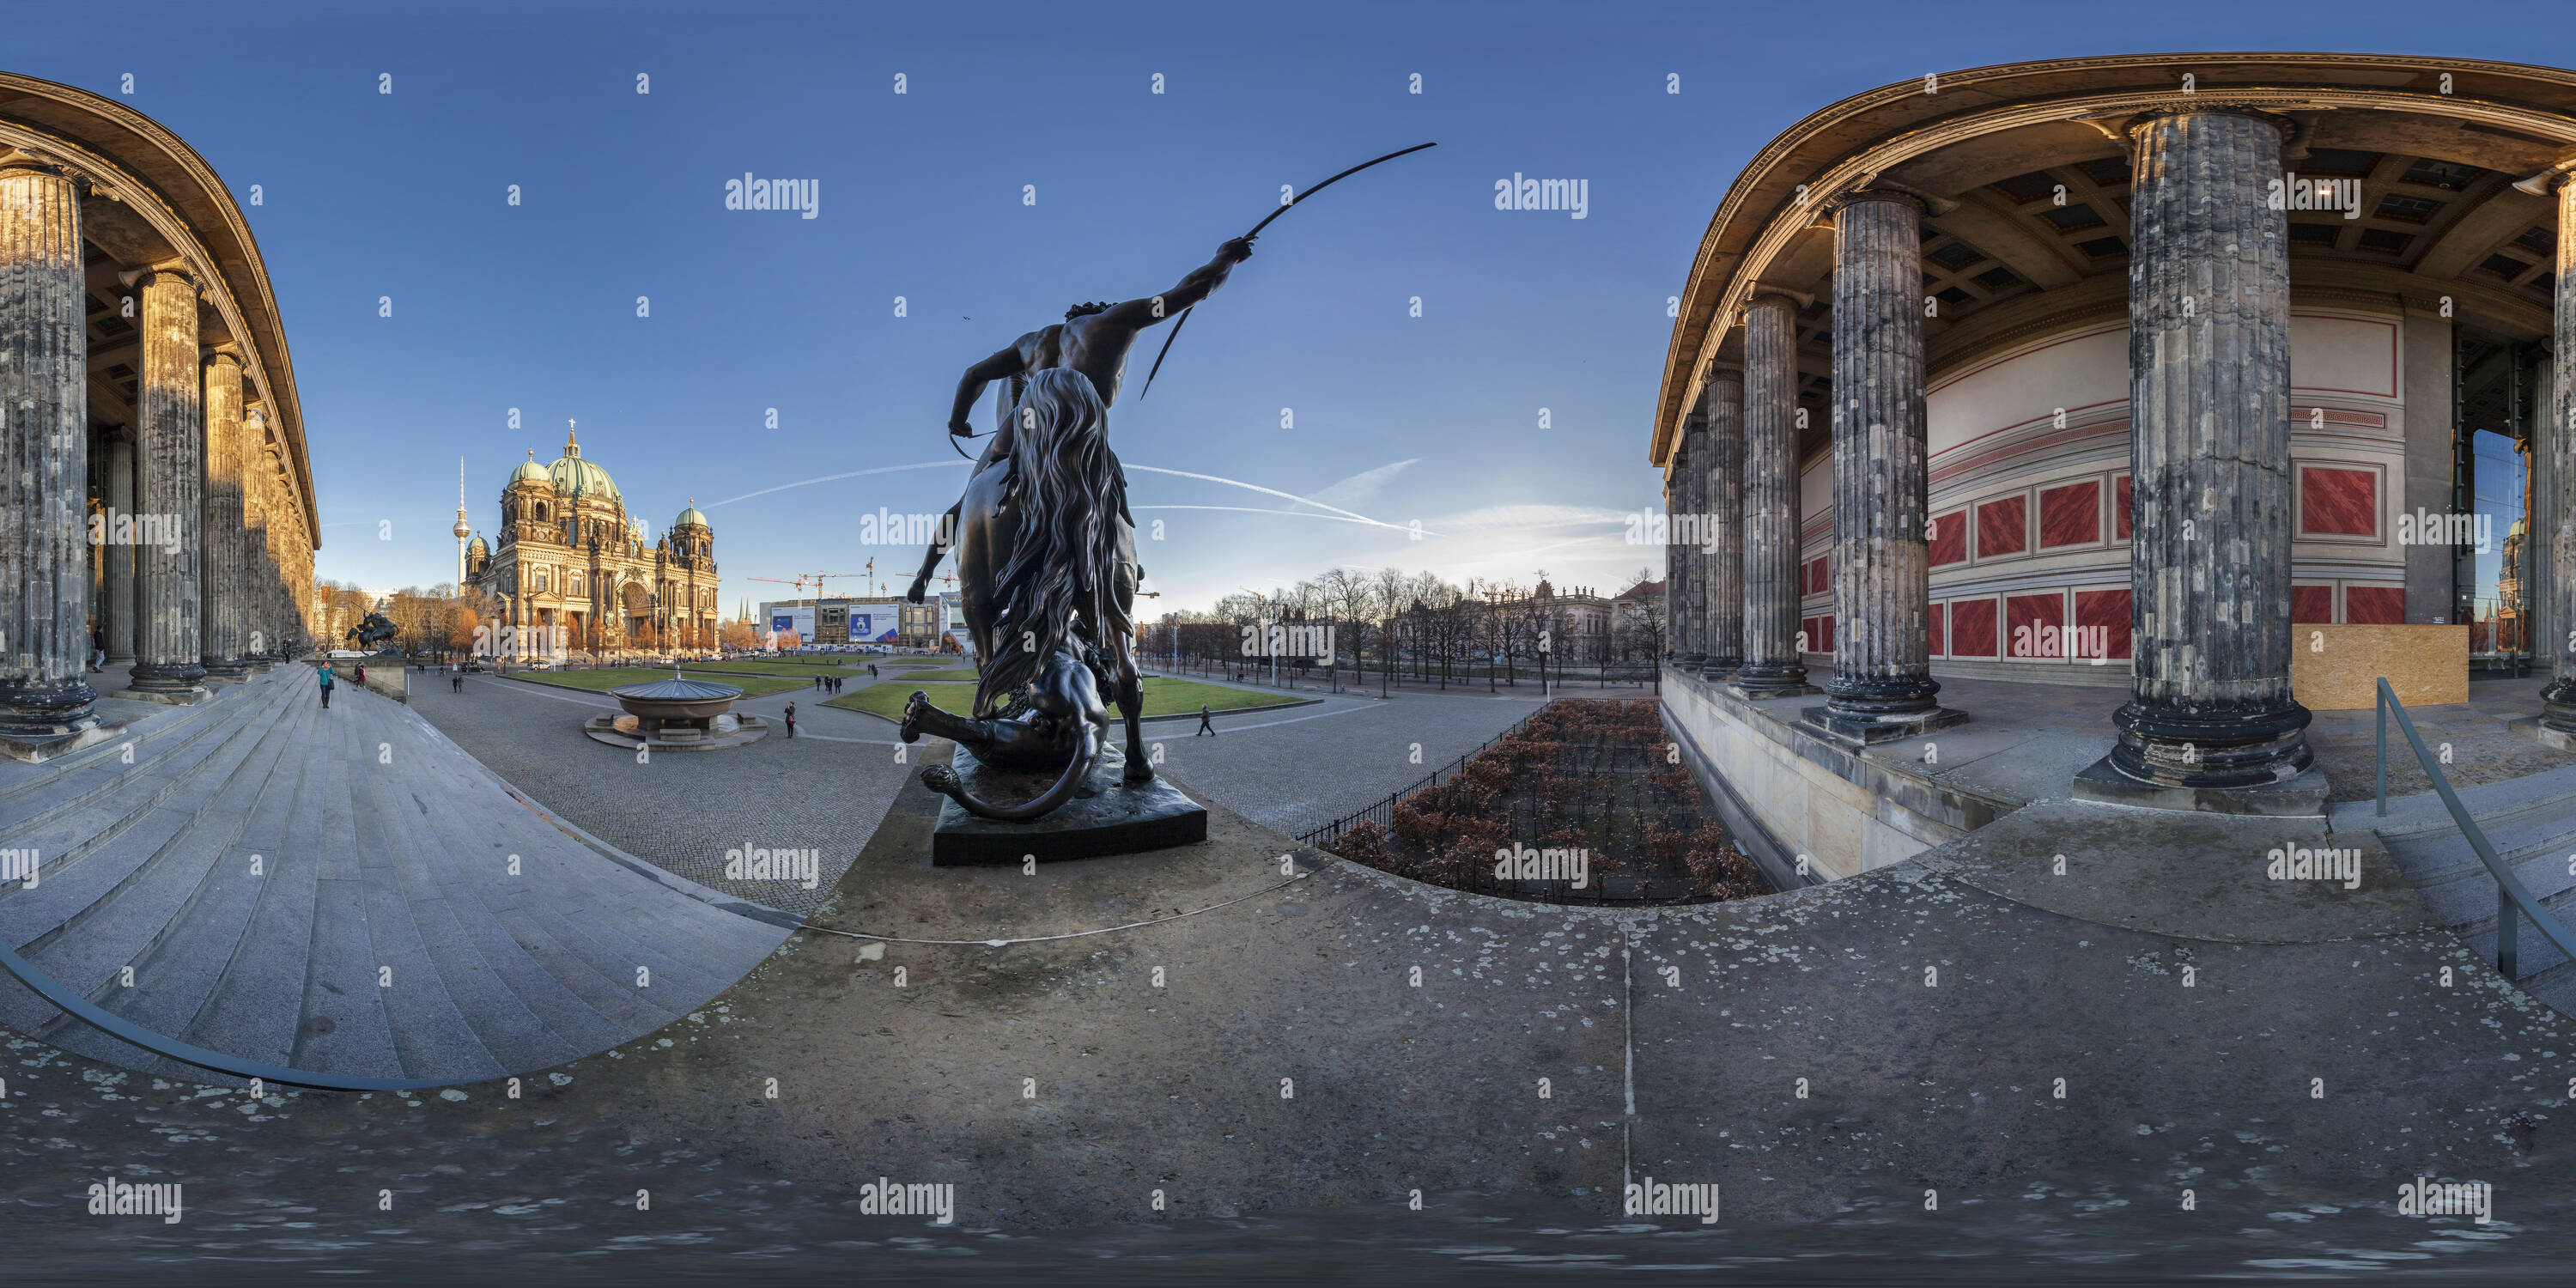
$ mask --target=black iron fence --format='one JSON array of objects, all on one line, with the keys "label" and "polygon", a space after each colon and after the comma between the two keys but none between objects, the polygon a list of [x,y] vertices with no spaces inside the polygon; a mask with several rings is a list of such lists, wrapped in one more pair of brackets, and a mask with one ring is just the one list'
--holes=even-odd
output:
[{"label": "black iron fence", "polygon": [[1383,827],[1392,827],[1394,807],[1416,794],[1464,771],[1470,761],[1487,749],[1519,732],[1534,718],[1548,709],[1541,707],[1472,751],[1461,756],[1451,765],[1435,770],[1424,778],[1392,794],[1384,800],[1300,834],[1297,838],[1300,844],[1320,848],[1328,848],[1362,819],[1374,819]]}]

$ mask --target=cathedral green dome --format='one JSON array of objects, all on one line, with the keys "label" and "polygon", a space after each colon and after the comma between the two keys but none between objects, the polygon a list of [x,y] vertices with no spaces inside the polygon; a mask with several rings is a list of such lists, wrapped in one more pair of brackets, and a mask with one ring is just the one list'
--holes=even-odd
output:
[{"label": "cathedral green dome", "polygon": [[507,486],[527,481],[551,484],[552,477],[546,468],[531,459],[515,468]]},{"label": "cathedral green dome", "polygon": [[580,457],[576,453],[553,461],[547,469],[553,486],[559,494],[622,503],[622,498],[608,473],[596,464]]},{"label": "cathedral green dome", "polygon": [[678,515],[670,526],[674,528],[690,525],[710,527],[705,516],[692,504]]}]

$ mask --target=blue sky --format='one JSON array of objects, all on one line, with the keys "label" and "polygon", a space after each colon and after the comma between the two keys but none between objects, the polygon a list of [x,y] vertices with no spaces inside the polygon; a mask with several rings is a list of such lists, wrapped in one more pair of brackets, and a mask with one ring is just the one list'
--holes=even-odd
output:
[{"label": "blue sky", "polygon": [[[1180,339],[1150,398],[1136,400],[1158,331],[1134,360],[1111,434],[1130,477],[1139,520],[1166,524],[1141,553],[1163,609],[1294,581],[1339,563],[1620,586],[1661,551],[1623,544],[1619,519],[1659,495],[1643,450],[1670,323],[1663,310],[1736,167],[1781,128],[1840,97],[1928,71],[2084,53],[2217,48],[2372,48],[2568,64],[2563,9],[2481,5],[2477,22],[2428,27],[2421,6],[2186,5],[1746,6],[1710,4],[772,5],[744,4],[118,5],[109,40],[103,10],[12,5],[8,68],[117,96],[186,137],[246,199],[293,345],[325,530],[318,571],[380,590],[449,578],[458,455],[475,526],[490,532],[509,469],[560,454],[566,419],[655,531],[694,497],[713,521],[728,605],[788,591],[750,578],[865,569],[899,587],[920,551],[857,542],[856,514],[945,509],[966,471],[946,445],[941,427],[960,370],[1077,301],[1154,294],[1275,207],[1279,190],[1426,139],[1441,146],[1357,176],[1280,220]],[[1515,173],[1587,180],[1588,216],[1494,210],[1493,181]],[[723,209],[727,177],[819,180],[819,217]],[[1244,482],[1394,524],[1375,528],[1191,473]]]}]

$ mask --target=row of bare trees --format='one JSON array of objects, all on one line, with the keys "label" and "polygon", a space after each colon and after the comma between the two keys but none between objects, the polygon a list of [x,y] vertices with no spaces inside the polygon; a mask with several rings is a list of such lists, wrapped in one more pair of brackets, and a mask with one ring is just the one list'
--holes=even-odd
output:
[{"label": "row of bare trees", "polygon": [[[1145,630],[1145,649],[1184,667],[1266,668],[1275,661],[1283,672],[1321,671],[1327,683],[1412,680],[1441,687],[1482,678],[1492,687],[1513,683],[1542,664],[1551,676],[1628,664],[1648,667],[1661,655],[1661,606],[1591,630],[1563,597],[1537,595],[1532,586],[1513,579],[1471,578],[1459,585],[1431,573],[1338,566],[1267,597],[1246,590],[1224,596],[1206,610],[1182,610]],[[1301,629],[1273,633],[1272,624]],[[1272,645],[1287,644],[1274,660]]]}]

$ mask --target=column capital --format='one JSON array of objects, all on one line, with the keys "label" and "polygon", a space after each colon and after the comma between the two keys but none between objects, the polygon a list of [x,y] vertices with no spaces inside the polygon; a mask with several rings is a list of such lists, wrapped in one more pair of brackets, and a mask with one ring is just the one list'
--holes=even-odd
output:
[{"label": "column capital", "polygon": [[237,371],[242,369],[244,365],[239,355],[228,344],[213,349],[204,355],[201,361],[209,370],[220,363],[228,363],[234,366]]},{"label": "column capital", "polygon": [[1901,183],[1872,176],[1854,189],[1835,194],[1819,204],[1820,217],[1831,218],[1852,204],[1874,201],[1906,203],[1914,206],[1920,214],[1938,217],[1959,209],[1958,202]]},{"label": "column capital", "polygon": [[2244,116],[2265,122],[2280,132],[2285,143],[2300,137],[2302,130],[2296,121],[2277,110],[2277,101],[2258,98],[2238,98],[2214,93],[2201,95],[2207,102],[2162,105],[2139,112],[2119,125],[2120,132],[2133,142],[2138,132],[2162,120],[2221,114]]},{"label": "column capital", "polygon": [[1740,383],[1744,377],[1744,370],[1740,364],[1733,363],[1711,362],[1706,368],[1702,376],[1704,386],[1723,381],[1727,381]]},{"label": "column capital", "polygon": [[1757,282],[1749,290],[1745,299],[1744,307],[1748,312],[1759,305],[1776,304],[1788,307],[1793,311],[1810,306],[1814,303],[1815,297],[1811,292],[1799,291],[1768,283]]},{"label": "column capital", "polygon": [[195,289],[202,290],[202,286],[193,268],[182,257],[173,257],[152,263],[125,268],[118,273],[120,283],[138,289],[155,284],[166,278],[181,281]]},{"label": "column capital", "polygon": [[2533,196],[2546,197],[2553,196],[2568,185],[2571,178],[2576,178],[2576,154],[2570,154],[2541,171],[2515,182],[2512,186],[2517,190]]},{"label": "column capital", "polygon": [[23,170],[37,172],[49,176],[78,180],[85,177],[78,168],[50,155],[14,148],[0,151],[0,172]]}]

